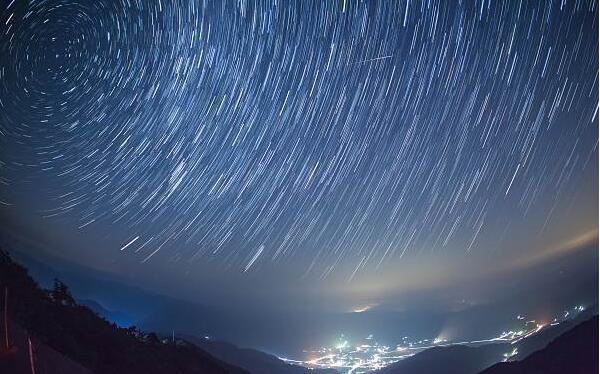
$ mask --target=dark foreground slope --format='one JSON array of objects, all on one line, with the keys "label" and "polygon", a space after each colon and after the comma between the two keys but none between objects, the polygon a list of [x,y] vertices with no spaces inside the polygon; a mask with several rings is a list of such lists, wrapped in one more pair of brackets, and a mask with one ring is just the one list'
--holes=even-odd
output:
[{"label": "dark foreground slope", "polygon": [[[0,351],[0,373],[30,373],[43,374],[49,373],[54,374],[92,374],[93,372],[85,367],[50,347],[42,341],[31,335],[12,320],[7,320],[10,327],[10,348],[7,352],[6,348],[4,330],[2,336],[2,348]],[[33,358],[33,363],[30,359],[30,344]],[[33,371],[31,367],[33,364]]]},{"label": "dark foreground slope", "polygon": [[552,374],[556,373],[587,374],[598,373],[599,358],[598,353],[599,346],[598,341],[599,328],[597,315],[589,320],[578,325],[571,330],[558,337],[545,348],[532,354],[521,361],[497,364],[482,372],[482,374]]},{"label": "dark foreground slope", "polygon": [[[14,373],[31,372],[31,356],[37,373],[68,373],[72,372],[125,373],[245,373],[246,371],[222,362],[192,344],[180,341],[176,344],[162,343],[154,333],[146,334],[133,328],[123,329],[99,317],[88,308],[77,304],[73,299],[64,284],[57,282],[51,292],[40,289],[24,268],[14,262],[6,252],[0,251],[0,294],[2,309],[0,368],[11,368]],[[29,354],[29,341],[31,341],[33,355]],[[6,333],[8,333],[8,348],[6,344]],[[6,306],[6,318],[4,312]]]}]

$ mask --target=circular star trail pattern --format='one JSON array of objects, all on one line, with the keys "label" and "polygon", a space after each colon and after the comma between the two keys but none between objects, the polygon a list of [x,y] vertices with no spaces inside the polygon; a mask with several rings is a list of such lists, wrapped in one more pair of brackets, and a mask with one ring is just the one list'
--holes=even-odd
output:
[{"label": "circular star trail pattern", "polygon": [[84,1],[3,1],[1,17],[0,126],[2,205],[14,205],[5,191],[32,184],[51,207],[37,212],[47,220],[65,220],[76,229],[110,233],[117,226],[123,235],[112,238],[121,245],[98,249],[146,261],[207,261],[251,273],[268,264],[299,262],[307,272],[326,277],[348,261],[354,271],[376,267],[390,259],[428,251],[484,251],[485,238],[495,235],[513,219],[527,220],[535,209],[545,212],[538,228],[552,219],[552,202],[573,197],[577,178],[597,154],[598,48],[597,2],[593,1],[357,1],[144,1],[138,0]]}]

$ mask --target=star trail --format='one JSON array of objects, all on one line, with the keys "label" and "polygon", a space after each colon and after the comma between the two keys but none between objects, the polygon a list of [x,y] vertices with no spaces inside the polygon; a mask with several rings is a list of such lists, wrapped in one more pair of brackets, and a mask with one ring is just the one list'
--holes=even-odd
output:
[{"label": "star trail", "polygon": [[359,273],[376,271],[382,264],[431,252],[466,256],[488,252],[515,227],[526,226],[533,236],[550,233],[564,206],[577,213],[582,182],[597,165],[598,127],[598,6],[596,1],[194,1],[174,0],[24,1],[2,1],[0,19],[0,203],[3,209],[29,209],[42,219],[70,230],[106,238],[106,242],[90,244],[93,250],[118,261],[131,257],[141,266],[164,262],[191,265],[205,263],[247,274],[258,274],[267,266],[295,265],[298,275],[325,278],[340,272],[350,281]]}]

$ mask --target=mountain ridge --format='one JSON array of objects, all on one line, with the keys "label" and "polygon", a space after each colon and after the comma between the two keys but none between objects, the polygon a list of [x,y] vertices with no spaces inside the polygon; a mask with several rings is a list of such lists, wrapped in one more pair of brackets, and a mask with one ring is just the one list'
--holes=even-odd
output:
[{"label": "mountain ridge", "polygon": [[[49,347],[85,369],[98,374],[125,372],[135,374],[140,373],[189,373],[244,374],[248,371],[219,360],[192,344],[181,340],[176,344],[169,344],[161,341],[155,333],[146,333],[134,327],[122,328],[100,317],[88,307],[77,304],[65,284],[57,280],[52,290],[48,291],[42,290],[28,274],[26,269],[14,262],[8,253],[0,250],[0,288],[4,290],[2,297],[5,316],[2,331],[6,338],[3,352],[0,356],[0,365],[4,366],[15,360],[16,352],[31,351],[31,339],[45,347]],[[23,339],[12,339],[13,334],[18,335],[18,331],[26,331],[29,348],[24,346]],[[35,354],[29,353],[30,366],[36,366]]]}]

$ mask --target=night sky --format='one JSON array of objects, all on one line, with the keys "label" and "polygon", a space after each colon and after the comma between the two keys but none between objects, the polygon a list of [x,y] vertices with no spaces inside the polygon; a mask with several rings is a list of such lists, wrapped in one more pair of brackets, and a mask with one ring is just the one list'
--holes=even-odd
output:
[{"label": "night sky", "polygon": [[322,303],[346,292],[345,303],[333,302],[337,307],[383,304],[384,292],[432,288],[467,279],[485,283],[487,275],[521,270],[567,254],[583,246],[598,246],[598,4],[594,1],[197,1],[37,1],[3,0],[0,16],[0,210],[5,234],[35,243],[29,253],[42,252],[121,277],[148,289],[196,301],[226,303],[209,291],[259,300],[265,308],[285,302],[280,295],[316,295]]}]

